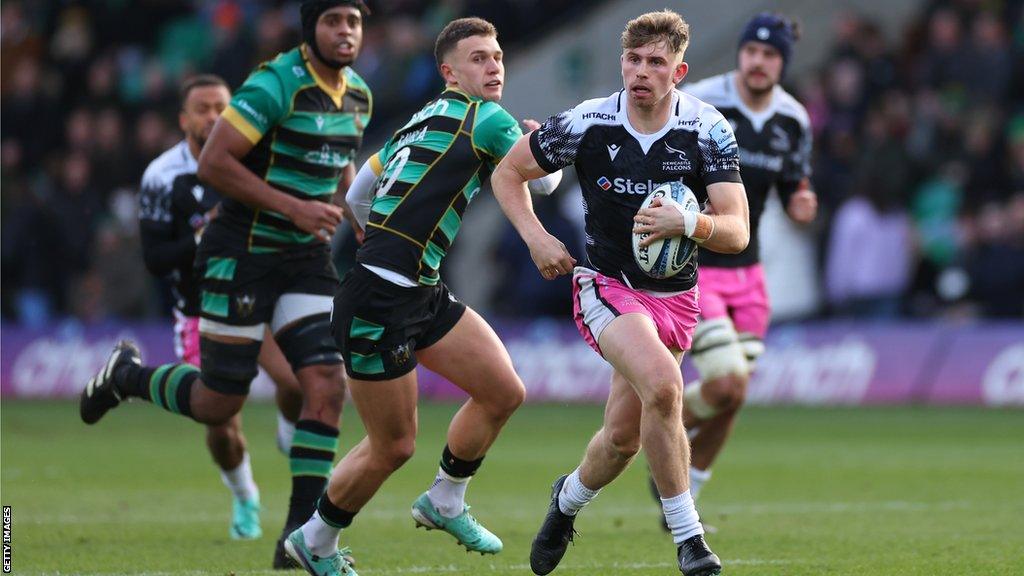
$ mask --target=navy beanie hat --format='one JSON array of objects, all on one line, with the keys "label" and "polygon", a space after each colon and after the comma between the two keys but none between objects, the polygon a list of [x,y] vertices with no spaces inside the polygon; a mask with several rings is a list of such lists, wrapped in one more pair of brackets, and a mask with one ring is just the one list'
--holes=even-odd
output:
[{"label": "navy beanie hat", "polygon": [[781,53],[783,63],[783,73],[789,60],[793,45],[796,40],[792,23],[787,19],[779,14],[768,12],[764,12],[757,15],[748,22],[741,35],[737,46],[738,48],[751,41],[761,42],[772,46]]}]

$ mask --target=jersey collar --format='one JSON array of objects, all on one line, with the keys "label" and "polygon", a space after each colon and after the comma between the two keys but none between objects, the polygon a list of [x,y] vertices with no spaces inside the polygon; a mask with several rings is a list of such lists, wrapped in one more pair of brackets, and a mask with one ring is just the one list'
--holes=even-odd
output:
[{"label": "jersey collar", "polygon": [[764,110],[756,112],[752,110],[745,104],[736,87],[736,83],[738,79],[736,71],[732,71],[727,74],[727,88],[730,98],[741,112],[750,122],[756,132],[761,132],[765,124],[776,112],[779,100],[778,92],[782,88],[777,84],[773,87],[770,101],[768,106]]},{"label": "jersey collar", "polygon": [[325,92],[332,100],[336,107],[340,109],[342,106],[342,99],[347,87],[347,77],[343,72],[341,75],[341,87],[336,89],[332,87],[319,76],[310,61],[306,45],[302,43],[300,50],[304,63],[319,88]]},{"label": "jersey collar", "polygon": [[630,122],[627,111],[628,107],[626,101],[627,95],[625,89],[619,91],[617,107],[617,116],[618,120],[628,133],[632,135],[640,145],[645,155],[647,154],[652,145],[664,136],[673,128],[677,125],[680,111],[680,95],[678,90],[674,89],[672,92],[673,103],[670,115],[664,126],[656,132],[651,134],[644,134],[636,130]]},{"label": "jersey collar", "polygon": [[465,92],[457,87],[451,86],[447,86],[442,94],[449,92],[461,97],[467,103],[478,101],[482,101],[481,98],[474,97]]}]

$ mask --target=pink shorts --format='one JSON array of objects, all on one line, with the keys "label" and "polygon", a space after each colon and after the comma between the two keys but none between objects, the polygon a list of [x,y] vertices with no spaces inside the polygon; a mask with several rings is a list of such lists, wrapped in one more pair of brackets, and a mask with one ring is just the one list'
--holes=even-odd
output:
[{"label": "pink shorts", "polygon": [[619,280],[583,267],[575,267],[573,280],[574,317],[579,331],[589,345],[600,354],[599,341],[601,333],[617,316],[629,313],[641,313],[651,318],[655,325],[660,339],[669,349],[686,351],[690,348],[699,312],[697,300],[698,288],[676,293],[658,293],[632,289]]},{"label": "pink shorts", "polygon": [[199,317],[188,317],[175,308],[174,313],[175,320],[174,331],[174,342],[175,352],[179,359],[186,363],[200,367],[200,346]]},{"label": "pink shorts", "polygon": [[698,274],[698,285],[700,292],[700,312],[703,319],[730,317],[737,333],[749,333],[763,339],[768,328],[770,316],[770,306],[765,283],[763,268],[761,264],[755,264],[750,266],[737,268],[700,267]]}]

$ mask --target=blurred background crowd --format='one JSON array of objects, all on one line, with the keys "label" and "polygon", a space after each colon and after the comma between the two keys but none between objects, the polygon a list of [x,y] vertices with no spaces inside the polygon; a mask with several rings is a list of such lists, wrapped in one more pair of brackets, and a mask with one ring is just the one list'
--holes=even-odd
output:
[{"label": "blurred background crowd", "polygon": [[[814,183],[823,211],[814,229],[819,255],[815,266],[824,299],[811,316],[900,317],[1024,317],[1024,10],[1022,1],[946,0],[926,3],[903,33],[889,38],[877,23],[850,11],[835,16],[832,46],[795,46],[821,52],[820,65],[787,78],[787,86],[807,106],[815,134]],[[136,214],[137,185],[148,162],[182,138],[177,128],[177,84],[189,74],[212,71],[237,87],[254,65],[298,43],[298,3],[248,0],[189,0],[25,2],[6,0],[0,7],[2,58],[0,65],[0,235],[3,321],[35,327],[69,317],[85,322],[169,315],[167,294],[142,266]],[[435,35],[450,18],[475,14],[495,22],[513,67],[515,51],[560,22],[570,21],[595,3],[566,0],[375,0],[364,30],[364,47],[355,67],[373,89],[375,107],[366,142],[377,142],[441,87],[431,52]],[[563,314],[568,310],[567,285],[541,282],[518,238],[499,227],[493,229],[495,274],[503,274],[488,297],[490,310],[505,315]],[[544,220],[558,236],[580,235],[570,176],[557,197],[537,204]],[[351,262],[352,241],[338,240],[339,263]],[[446,272],[453,285],[469,281]]]}]

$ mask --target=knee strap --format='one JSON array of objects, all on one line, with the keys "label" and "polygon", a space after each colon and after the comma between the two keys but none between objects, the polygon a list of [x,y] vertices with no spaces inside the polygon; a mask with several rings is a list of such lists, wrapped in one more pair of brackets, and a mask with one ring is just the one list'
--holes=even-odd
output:
[{"label": "knee strap", "polygon": [[744,376],[748,374],[750,370],[746,355],[731,320],[727,318],[716,318],[700,322],[695,330],[692,349],[692,356],[694,365],[699,372],[702,379],[709,380],[732,374]]},{"label": "knee strap", "polygon": [[259,341],[242,344],[220,342],[201,335],[201,372],[203,383],[209,388],[222,394],[241,395],[248,394],[250,384],[258,372],[257,364],[261,345]]},{"label": "knee strap", "polygon": [[305,317],[278,332],[274,337],[294,371],[313,365],[337,365],[343,362],[341,353],[331,331],[330,313],[322,313]]}]

